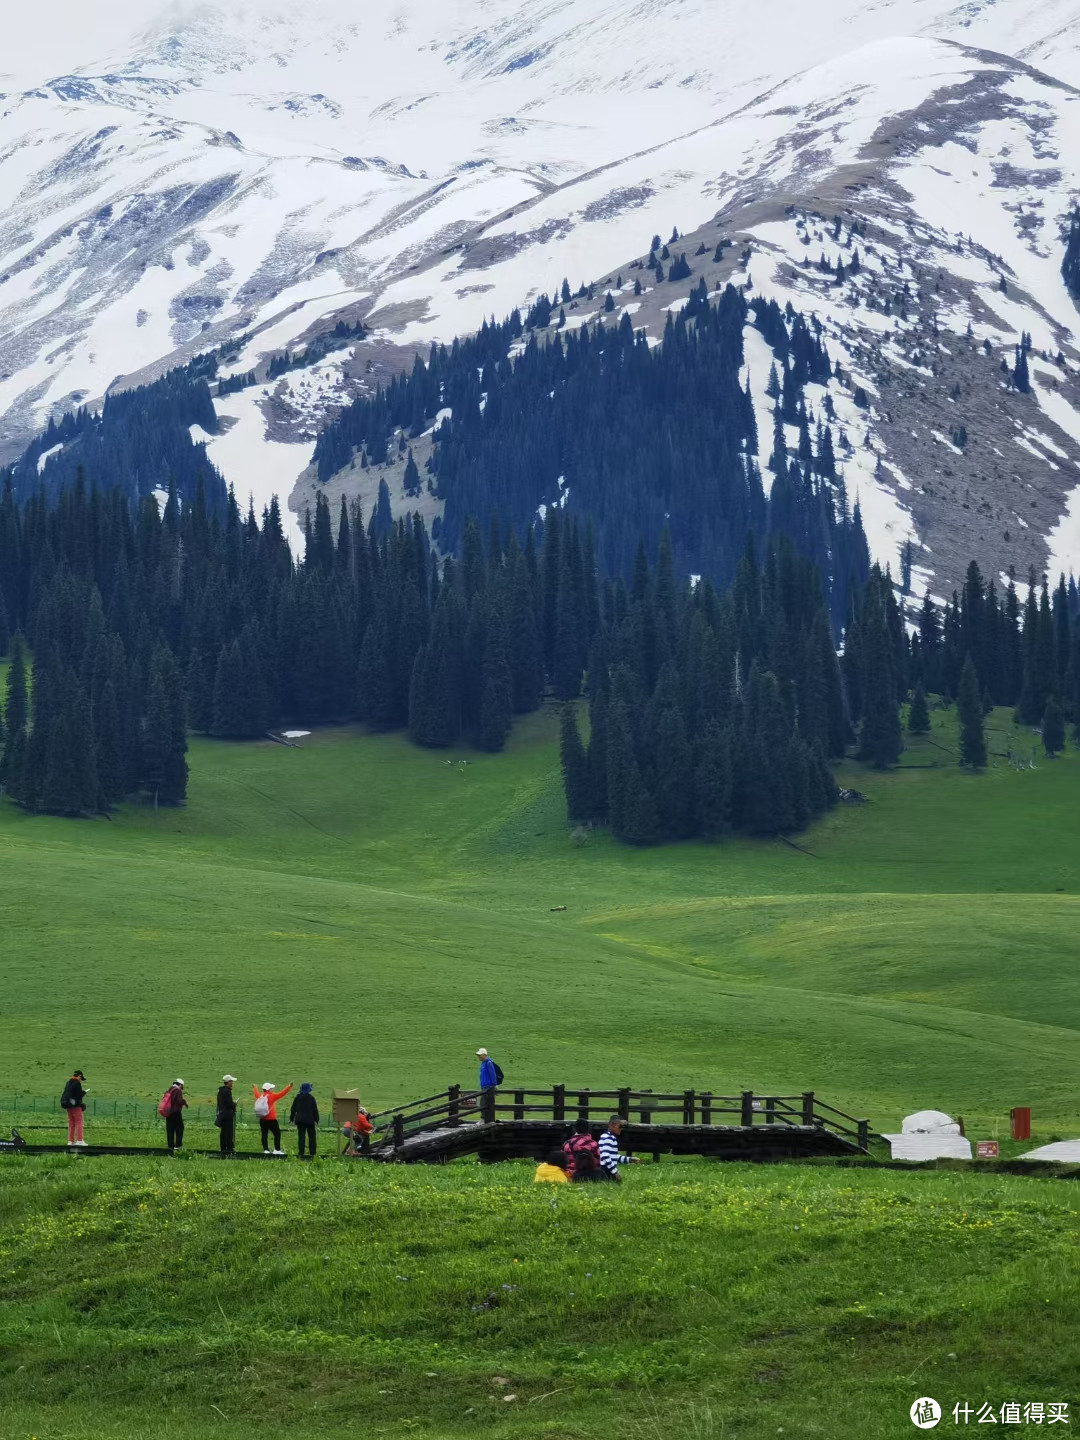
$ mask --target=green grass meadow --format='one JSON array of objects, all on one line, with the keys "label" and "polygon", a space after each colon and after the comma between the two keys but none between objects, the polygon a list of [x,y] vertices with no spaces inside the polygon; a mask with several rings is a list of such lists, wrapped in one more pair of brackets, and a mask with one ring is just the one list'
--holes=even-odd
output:
[{"label": "green grass meadow", "polygon": [[[1079,754],[971,775],[956,767],[952,714],[942,712],[891,774],[841,767],[867,803],[841,806],[792,844],[780,840],[629,850],[597,832],[575,845],[565,825],[552,712],[519,723],[506,755],[420,752],[401,738],[333,729],[287,747],[192,742],[190,804],[179,812],[129,806],[108,820],[56,821],[0,805],[0,1125],[14,1112],[31,1141],[59,1138],[58,1091],[77,1064],[99,1102],[152,1101],[179,1074],[194,1101],[208,1101],[226,1069],[249,1082],[311,1080],[325,1104],[332,1086],[358,1086],[374,1110],[473,1078],[477,1045],[490,1047],[513,1084],[816,1092],[885,1131],[926,1105],[964,1116],[971,1138],[1007,1137],[1010,1106],[1031,1105],[1036,1140],[1080,1135]],[[877,1440],[914,1433],[907,1409],[919,1394],[954,1402],[1072,1401],[1075,1424],[1079,1188],[1068,1180],[971,1168],[911,1171],[664,1161],[630,1170],[622,1187],[533,1187],[528,1164],[388,1167],[336,1162],[226,1165],[190,1154],[175,1159],[0,1155],[0,1440],[245,1440],[251,1431],[301,1440],[386,1436],[665,1440]],[[1032,749],[1035,739],[995,712],[990,749]],[[107,1117],[89,1117],[87,1138],[121,1138]],[[27,1096],[49,1105],[24,1124]]]},{"label": "green grass meadow", "polygon": [[565,827],[550,713],[528,719],[504,756],[419,752],[400,737],[329,731],[299,748],[193,742],[190,805],[178,812],[129,807],[110,820],[60,821],[0,808],[0,932],[3,936],[1,1096],[56,1096],[72,1066],[84,1068],[93,1096],[154,1098],[179,1074],[192,1098],[210,1098],[225,1069],[242,1080],[313,1081],[325,1097],[332,1086],[359,1086],[374,1109],[472,1079],[477,1045],[495,1050],[511,1083],[798,1092],[806,1088],[887,1130],[911,1109],[939,1105],[1000,1136],[1011,1105],[1030,1104],[1039,1133],[1074,1131],[1080,1121],[1080,926],[1080,763],[1075,752],[1021,774],[1003,764],[977,777],[958,770],[949,751],[952,716],[936,711],[933,736],[910,747],[899,770],[880,776],[851,765],[842,777],[868,795],[867,805],[840,807],[796,843],[744,841],[632,851],[597,833],[575,848]]},{"label": "green grass meadow", "polygon": [[1075,1401],[1078,1300],[1075,1270],[1080,1187],[1037,1178],[689,1163],[638,1167],[621,1187],[534,1187],[529,1164],[436,1167],[222,1164],[200,1159],[101,1162],[64,1158],[12,1160],[0,1192],[0,1360],[5,1436],[43,1440],[246,1440],[251,1431],[298,1440],[417,1435],[440,1440],[586,1440],[616,1434],[642,1440],[772,1440],[779,1434],[827,1440],[881,1440],[913,1434],[908,1409],[920,1394],[955,1402]]}]

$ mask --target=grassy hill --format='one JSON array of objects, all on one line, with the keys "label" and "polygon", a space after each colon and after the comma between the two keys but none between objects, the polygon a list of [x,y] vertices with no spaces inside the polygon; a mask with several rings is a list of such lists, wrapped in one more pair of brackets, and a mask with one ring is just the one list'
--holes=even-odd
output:
[{"label": "grassy hill", "polygon": [[[155,1096],[179,1073],[193,1097],[211,1095],[224,1069],[248,1080],[312,1080],[325,1097],[331,1085],[359,1085],[375,1107],[471,1079],[478,1043],[495,1050],[511,1082],[798,1091],[808,1087],[886,1130],[911,1109],[933,1104],[964,1115],[981,1134],[1002,1133],[1011,1105],[1031,1104],[1038,1134],[1076,1133],[1080,1118],[1080,983],[1075,960],[1080,887],[1080,761],[1075,753],[1018,773],[1003,762],[979,777],[956,768],[951,716],[937,711],[932,736],[911,746],[895,773],[844,772],[869,803],[841,807],[792,845],[775,840],[630,851],[595,833],[578,849],[566,835],[551,713],[530,717],[502,756],[417,751],[401,738],[332,730],[303,741],[301,749],[194,741],[189,805],[179,813],[129,807],[110,820],[75,822],[27,816],[0,804],[0,921],[4,942],[0,1095],[56,1096],[73,1064],[83,1067],[96,1097]],[[990,748],[1034,744],[998,712]]]}]

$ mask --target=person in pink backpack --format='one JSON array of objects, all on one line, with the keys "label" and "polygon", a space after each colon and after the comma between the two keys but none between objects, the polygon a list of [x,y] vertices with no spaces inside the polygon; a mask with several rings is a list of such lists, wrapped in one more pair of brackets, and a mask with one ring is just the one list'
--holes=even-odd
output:
[{"label": "person in pink backpack", "polygon": [[165,1119],[168,1150],[171,1155],[178,1149],[182,1148],[184,1129],[183,1111],[188,1105],[184,1093],[184,1082],[178,1078],[167,1090],[158,1105],[158,1113]]},{"label": "person in pink backpack", "polygon": [[[276,1102],[285,1097],[293,1088],[291,1083],[279,1092],[275,1092],[273,1082],[265,1082],[261,1088],[253,1084],[252,1088],[255,1099],[254,1112],[259,1120],[264,1155],[281,1156],[285,1153],[281,1147],[281,1137],[280,1126],[276,1116]],[[270,1151],[268,1142],[272,1134],[274,1141],[274,1150]]]}]

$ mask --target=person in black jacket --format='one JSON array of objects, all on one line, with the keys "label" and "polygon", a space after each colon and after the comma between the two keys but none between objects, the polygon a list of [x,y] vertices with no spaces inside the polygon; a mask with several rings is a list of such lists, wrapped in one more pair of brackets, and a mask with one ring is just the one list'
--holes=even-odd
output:
[{"label": "person in black jacket", "polygon": [[312,1083],[304,1082],[295,1097],[290,1110],[290,1123],[297,1125],[298,1133],[299,1158],[305,1158],[305,1141],[312,1159],[316,1157],[316,1128],[320,1119],[317,1103],[313,1094]]},{"label": "person in black jacket", "polygon": [[86,1093],[84,1082],[85,1078],[81,1070],[76,1069],[66,1084],[60,1100],[61,1107],[67,1112],[68,1130],[68,1146],[85,1147],[86,1143],[83,1137],[83,1123]]},{"label": "person in black jacket", "polygon": [[237,1078],[227,1073],[217,1093],[215,1123],[219,1129],[219,1149],[222,1157],[231,1156],[235,1153],[235,1129],[237,1105],[232,1088]]}]

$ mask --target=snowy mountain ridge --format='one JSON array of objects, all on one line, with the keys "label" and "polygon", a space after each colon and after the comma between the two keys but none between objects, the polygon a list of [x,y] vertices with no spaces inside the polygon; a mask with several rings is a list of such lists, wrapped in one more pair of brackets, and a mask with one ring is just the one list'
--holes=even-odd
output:
[{"label": "snowy mountain ridge", "polygon": [[[294,509],[311,500],[310,444],[322,415],[410,361],[415,348],[466,333],[559,284],[629,279],[655,231],[711,250],[721,233],[737,241],[721,263],[690,260],[711,287],[731,279],[818,315],[870,403],[852,409],[850,384],[829,399],[845,423],[850,488],[858,488],[873,546],[887,560],[908,537],[922,547],[918,565],[951,585],[966,546],[996,569],[1080,564],[1080,524],[1069,507],[1080,450],[1073,363],[1077,311],[1060,278],[1062,224],[1080,192],[1080,3],[943,5],[927,0],[814,10],[774,0],[768,25],[716,0],[488,1],[399,0],[351,20],[321,0],[300,15],[283,7],[177,8],[67,76],[37,79],[0,100],[0,462],[14,457],[49,417],[242,335],[247,342],[231,369],[240,374],[344,318],[371,326],[366,340],[311,367],[216,402],[235,423],[210,443],[211,456],[241,495],[291,494]],[[802,262],[819,260],[834,212],[871,232],[861,276],[838,285]],[[919,347],[952,375],[946,401],[974,414],[969,447],[953,447],[942,415],[926,428],[911,422],[912,407],[938,409],[935,371],[910,359]],[[1002,389],[998,368],[1024,332],[1066,364],[1035,365],[1030,396]],[[617,299],[653,335],[688,287],[665,282],[663,293]],[[1016,421],[1026,443],[995,478],[1001,428]],[[878,298],[895,280],[913,294],[904,316]],[[764,385],[769,369],[749,336],[752,385]],[[1012,487],[1032,488],[1036,504],[1010,505]]]}]

